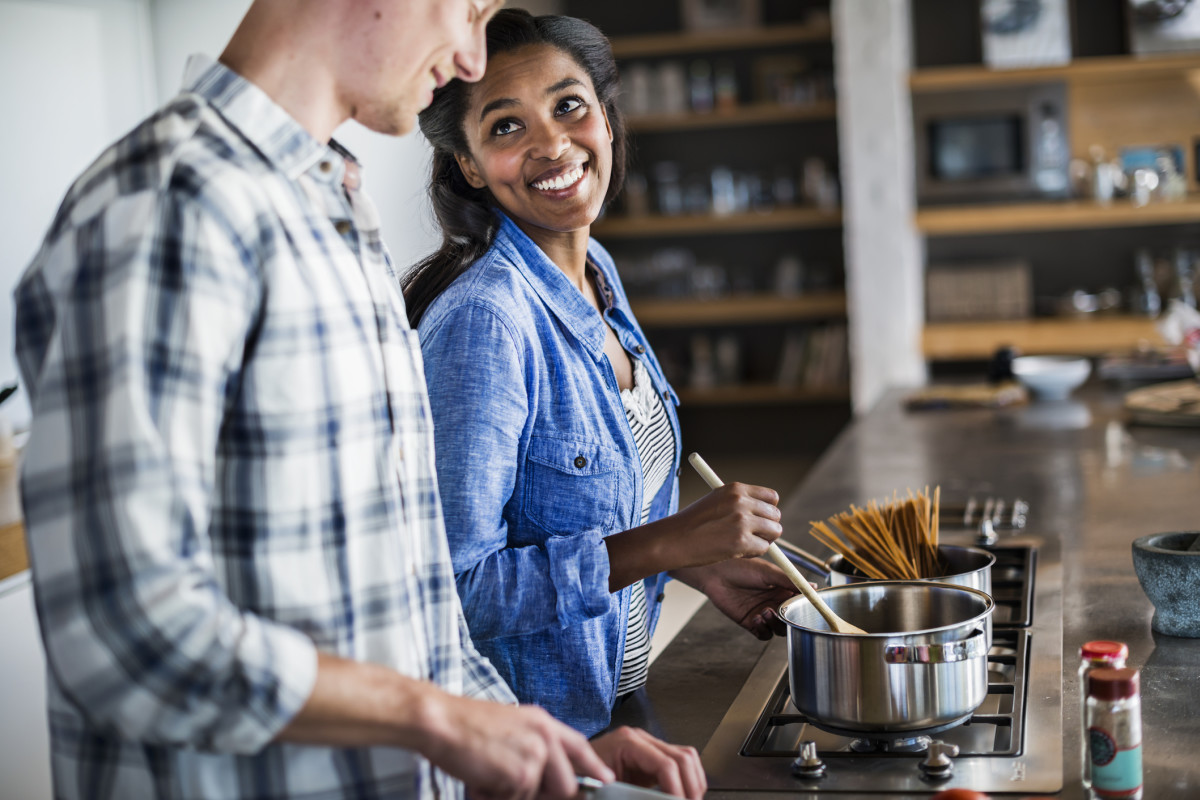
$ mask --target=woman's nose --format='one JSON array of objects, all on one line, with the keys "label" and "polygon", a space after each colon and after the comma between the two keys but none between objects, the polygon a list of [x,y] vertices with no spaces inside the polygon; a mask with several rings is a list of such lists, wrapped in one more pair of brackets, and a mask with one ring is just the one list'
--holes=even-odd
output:
[{"label": "woman's nose", "polygon": [[536,133],[531,144],[531,156],[553,160],[558,158],[565,153],[570,146],[570,141],[565,131],[554,125],[541,125],[536,128]]}]

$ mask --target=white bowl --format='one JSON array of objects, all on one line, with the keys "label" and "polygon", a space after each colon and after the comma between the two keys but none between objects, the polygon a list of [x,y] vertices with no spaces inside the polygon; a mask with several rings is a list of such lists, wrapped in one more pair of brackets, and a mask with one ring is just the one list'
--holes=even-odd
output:
[{"label": "white bowl", "polygon": [[1012,366],[1013,373],[1033,394],[1042,399],[1059,400],[1066,398],[1087,379],[1091,371],[1090,359],[1072,356],[1048,356],[1024,356],[1013,359]]}]

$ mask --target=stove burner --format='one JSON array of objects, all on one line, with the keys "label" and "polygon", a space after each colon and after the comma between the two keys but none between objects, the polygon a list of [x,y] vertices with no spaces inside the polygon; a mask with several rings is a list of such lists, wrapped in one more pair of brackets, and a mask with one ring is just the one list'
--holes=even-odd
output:
[{"label": "stove burner", "polygon": [[871,737],[862,737],[856,738],[850,743],[850,748],[853,752],[864,753],[876,753],[880,752],[899,753],[921,753],[926,751],[931,741],[929,736],[919,735],[913,737],[889,739],[883,739]]},{"label": "stove burner", "polygon": [[873,731],[867,732],[840,728],[809,720],[809,724],[828,733],[854,740],[851,745],[851,749],[856,752],[923,752],[928,745],[931,736],[959,726],[971,719],[974,714],[968,714],[941,725],[913,730],[899,731]]}]

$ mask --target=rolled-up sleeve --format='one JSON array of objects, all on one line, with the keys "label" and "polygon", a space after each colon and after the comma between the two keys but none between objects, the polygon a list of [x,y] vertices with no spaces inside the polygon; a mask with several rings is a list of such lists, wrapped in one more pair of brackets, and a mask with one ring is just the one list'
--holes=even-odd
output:
[{"label": "rolled-up sleeve", "polygon": [[19,356],[34,415],[22,473],[22,491],[37,606],[49,669],[64,695],[95,725],[134,740],[252,754],[273,739],[306,702],[316,677],[316,650],[302,633],[239,608],[227,597],[215,572],[208,530],[223,409],[235,384],[261,295],[251,243],[184,197],[147,192],[130,196],[60,239],[42,256],[47,267],[21,284],[16,293]]},{"label": "rolled-up sleeve", "polygon": [[451,553],[465,616],[474,639],[483,640],[569,626],[608,612],[615,601],[608,588],[610,566],[601,530],[565,531],[538,544],[510,547],[504,513],[514,494],[522,433],[529,418],[528,386],[535,383],[525,371],[532,368],[516,336],[502,316],[489,306],[468,303],[456,307],[419,327],[435,430],[436,465]]}]

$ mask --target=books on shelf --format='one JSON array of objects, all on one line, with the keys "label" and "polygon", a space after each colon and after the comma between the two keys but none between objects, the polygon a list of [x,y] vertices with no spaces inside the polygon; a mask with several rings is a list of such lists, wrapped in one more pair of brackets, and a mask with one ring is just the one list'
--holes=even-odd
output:
[{"label": "books on shelf", "polygon": [[841,322],[790,330],[785,335],[776,377],[777,383],[781,388],[794,388],[800,386],[811,388],[828,388],[844,386],[849,382],[849,367],[847,351],[848,339],[847,326]]}]

